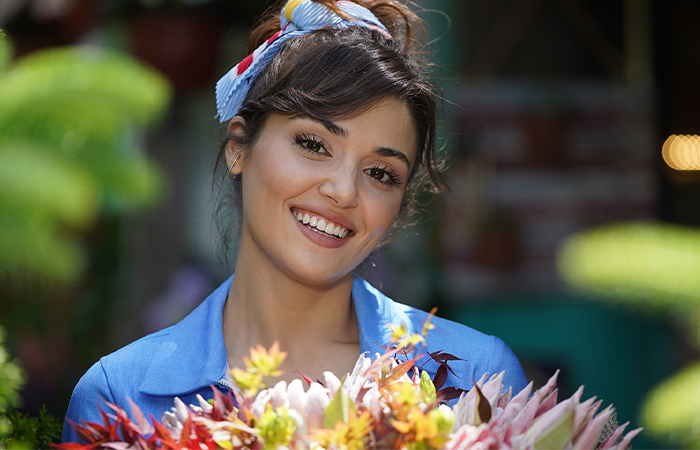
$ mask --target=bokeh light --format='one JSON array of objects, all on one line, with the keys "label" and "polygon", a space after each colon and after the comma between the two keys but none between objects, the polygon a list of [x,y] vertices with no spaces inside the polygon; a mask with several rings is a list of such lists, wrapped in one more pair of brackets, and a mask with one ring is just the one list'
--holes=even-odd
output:
[{"label": "bokeh light", "polygon": [[668,166],[676,170],[683,171],[696,171],[700,170],[700,137],[696,135],[671,135],[665,142],[662,149],[662,155],[664,160]]}]

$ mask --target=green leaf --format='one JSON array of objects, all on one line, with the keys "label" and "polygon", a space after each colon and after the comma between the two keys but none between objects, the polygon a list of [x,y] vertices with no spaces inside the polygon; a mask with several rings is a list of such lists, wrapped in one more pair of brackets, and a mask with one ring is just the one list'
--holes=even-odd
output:
[{"label": "green leaf", "polygon": [[25,383],[25,376],[23,370],[14,361],[10,360],[10,356],[7,352],[4,345],[4,337],[5,333],[4,328],[0,326],[0,442],[2,442],[3,437],[9,433],[12,429],[10,422],[5,416],[6,412],[19,404],[21,400],[19,395],[19,391]]},{"label": "green leaf", "polygon": [[140,124],[146,124],[156,118],[166,105],[170,95],[170,88],[164,77],[126,55],[104,49],[68,47],[52,49],[34,53],[22,59],[3,75],[3,81],[0,87],[0,103],[11,109],[15,105],[45,101],[61,96],[68,97],[78,94],[92,96],[96,102],[108,104],[115,110]]},{"label": "green leaf", "polygon": [[700,400],[700,363],[696,363],[684,368],[659,384],[648,394],[644,400],[640,417],[642,424],[649,432],[658,437],[673,442],[682,444],[686,448],[700,448],[696,445],[700,440],[700,434],[698,434],[698,419]]},{"label": "green leaf", "polygon": [[63,425],[63,420],[60,420],[48,413],[44,404],[39,412],[39,417],[35,417],[15,411],[7,415],[12,425],[12,430],[10,448],[45,449],[51,448],[51,444],[60,444]]},{"label": "green leaf", "polygon": [[8,263],[0,261],[0,275],[3,275],[7,273],[11,273],[18,268],[13,264]]},{"label": "green leaf", "polygon": [[534,449],[539,450],[564,449],[571,439],[573,431],[574,412],[572,408],[565,412],[557,423],[543,431],[534,443]]},{"label": "green leaf", "polygon": [[8,46],[6,42],[6,36],[2,29],[0,29],[0,70],[2,70],[6,63],[9,59],[9,50]]},{"label": "green leaf", "polygon": [[136,206],[152,204],[161,197],[164,182],[161,173],[137,145],[140,130],[133,127],[152,123],[165,108],[170,96],[170,88],[164,77],[127,55],[97,48],[70,47],[37,51],[4,68],[3,61],[9,61],[9,44],[0,44],[0,87],[0,263],[14,265],[24,272],[49,276],[62,281],[74,281],[80,274],[84,261],[83,253],[71,233],[90,224],[99,212],[122,213]]},{"label": "green leaf", "polygon": [[431,379],[429,374],[425,371],[421,371],[420,380],[420,389],[428,403],[435,402],[437,398],[436,395],[436,390],[434,385]]},{"label": "green leaf", "polygon": [[27,211],[41,211],[41,214],[72,226],[85,226],[91,221],[96,212],[98,191],[96,184],[92,177],[72,164],[47,152],[42,151],[34,147],[19,145],[11,149],[3,148],[0,152],[0,202],[6,204],[23,205]]},{"label": "green leaf", "polygon": [[34,274],[47,276],[64,281],[74,280],[79,274],[84,266],[84,256],[79,246],[68,238],[60,234],[50,225],[39,221],[23,225],[0,220],[0,260],[18,267]]},{"label": "green leaf", "polygon": [[324,412],[323,426],[327,429],[334,429],[337,422],[348,423],[350,411],[356,412],[354,403],[352,401],[342,388],[339,389],[329,405]]},{"label": "green leaf", "polygon": [[574,286],[605,298],[651,308],[666,307],[696,308],[700,302],[700,229],[660,223],[623,223],[591,229],[572,236],[558,249],[557,264],[560,275]]}]

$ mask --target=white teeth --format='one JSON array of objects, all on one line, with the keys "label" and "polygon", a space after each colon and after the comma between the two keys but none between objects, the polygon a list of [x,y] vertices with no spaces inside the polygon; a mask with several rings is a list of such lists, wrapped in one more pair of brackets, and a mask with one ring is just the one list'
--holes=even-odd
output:
[{"label": "white teeth", "polygon": [[339,225],[320,217],[312,216],[309,213],[293,212],[293,214],[297,220],[305,225],[308,225],[317,229],[318,230],[330,235],[340,238],[344,238],[349,234],[349,230],[343,226]]}]

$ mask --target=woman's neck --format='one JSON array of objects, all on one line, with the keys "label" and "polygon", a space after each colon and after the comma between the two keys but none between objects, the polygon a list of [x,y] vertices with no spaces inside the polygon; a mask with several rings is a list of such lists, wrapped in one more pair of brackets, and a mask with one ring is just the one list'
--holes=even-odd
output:
[{"label": "woman's neck", "polygon": [[304,284],[264,263],[248,263],[244,255],[239,254],[236,270],[224,310],[223,329],[228,359],[231,366],[242,366],[242,358],[248,355],[251,347],[260,344],[269,349],[274,341],[279,341],[282,350],[289,353],[282,368],[289,377],[297,370],[311,377],[320,377],[323,370],[344,371],[351,369],[359,350],[359,339],[357,321],[351,296],[353,276],[352,272],[337,282],[322,286]]}]

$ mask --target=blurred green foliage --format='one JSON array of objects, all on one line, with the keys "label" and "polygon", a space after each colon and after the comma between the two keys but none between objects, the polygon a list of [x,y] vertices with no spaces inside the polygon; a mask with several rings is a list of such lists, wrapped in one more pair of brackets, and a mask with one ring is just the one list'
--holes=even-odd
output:
[{"label": "blurred green foliage", "polygon": [[122,212],[134,207],[155,203],[162,190],[162,177],[157,167],[147,159],[138,144],[139,129],[154,122],[165,109],[171,94],[167,81],[159,74],[125,55],[103,49],[74,47],[42,50],[9,64],[10,46],[0,41],[0,271],[13,266],[19,271],[45,276],[60,281],[74,281],[80,275],[84,261],[83,251],[78,241],[79,232],[91,224],[100,211]]},{"label": "blurred green foliage", "polygon": [[558,257],[558,268],[562,277],[576,287],[602,296],[645,308],[676,308],[693,309],[700,306],[700,231],[692,228],[656,223],[623,223],[590,230],[573,236],[561,247]]},{"label": "blurred green foliage", "polygon": [[18,405],[20,401],[19,392],[20,388],[24,385],[24,374],[22,370],[16,362],[10,360],[4,344],[4,329],[0,326],[0,445],[3,439],[10,435],[12,431],[11,425],[7,415],[10,410]]},{"label": "blurred green foliage", "polygon": [[[576,288],[595,294],[597,298],[610,300],[654,312],[680,313],[691,324],[696,345],[700,348],[700,230],[661,223],[631,223],[606,226],[586,231],[573,236],[559,249],[558,266],[560,274]],[[686,448],[700,448],[700,364],[696,363],[661,383],[645,397],[640,419],[642,425],[655,436]]]},{"label": "blurred green foliage", "polygon": [[25,375],[16,361],[10,361],[4,342],[4,329],[0,326],[0,449],[39,449],[50,448],[50,443],[60,443],[63,422],[52,415],[48,414],[44,406],[39,412],[39,417],[32,417],[16,410],[20,403],[19,391],[25,382]]},{"label": "blurred green foliage", "polygon": [[684,369],[674,376],[658,385],[647,397],[641,414],[641,418],[647,430],[672,442],[681,442],[686,448],[695,449],[700,448],[700,364],[695,364]]},{"label": "blurred green foliage", "polygon": [[[39,417],[33,417],[27,414],[16,411],[9,413],[8,417],[12,427],[12,432],[9,436],[5,445],[6,448],[13,450],[50,449],[52,444],[60,444],[63,426],[63,421],[49,414],[44,406],[39,412]],[[0,438],[0,450],[3,444]]]}]

